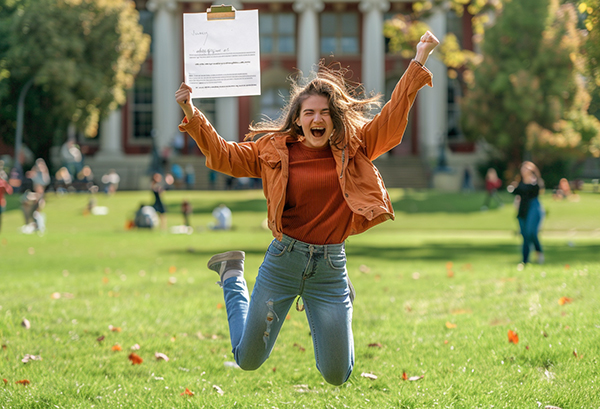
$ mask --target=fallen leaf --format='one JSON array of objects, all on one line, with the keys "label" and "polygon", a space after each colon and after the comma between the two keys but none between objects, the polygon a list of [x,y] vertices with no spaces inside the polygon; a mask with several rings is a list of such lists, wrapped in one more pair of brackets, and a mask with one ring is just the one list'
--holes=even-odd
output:
[{"label": "fallen leaf", "polygon": [[305,350],[305,348],[299,344],[295,343],[294,342],[293,346],[298,348],[301,352],[304,352]]},{"label": "fallen leaf", "polygon": [[130,354],[128,357],[128,358],[132,363],[132,365],[141,364],[143,361],[143,359],[138,355],[134,353],[130,353]]},{"label": "fallen leaf", "polygon": [[99,342],[102,342],[105,338],[105,336],[103,335],[97,338],[98,343]]},{"label": "fallen leaf", "polygon": [[293,389],[294,388],[296,392],[302,393],[309,392],[309,388],[307,384],[300,384],[298,385],[293,385]]},{"label": "fallen leaf", "polygon": [[273,367],[272,370],[272,372],[276,372],[277,368],[275,367]]},{"label": "fallen leaf", "polygon": [[224,391],[217,385],[213,385],[213,389],[219,394],[222,395],[224,395]]},{"label": "fallen leaf", "polygon": [[368,347],[373,347],[382,348],[382,344],[378,342],[376,343],[372,343],[368,344]]},{"label": "fallen leaf", "polygon": [[452,270],[448,270],[447,273],[447,277],[449,278],[453,278],[454,276],[454,272]]},{"label": "fallen leaf", "polygon": [[29,361],[38,360],[42,360],[41,356],[38,355],[38,356],[27,354],[26,354],[22,360],[23,363],[28,363]]},{"label": "fallen leaf", "polygon": [[402,379],[406,381],[407,379],[408,381],[408,374],[407,376],[406,372],[403,371],[402,378]]},{"label": "fallen leaf", "polygon": [[180,394],[183,395],[194,396],[194,393],[189,390],[188,388],[185,388],[185,391],[182,393]]},{"label": "fallen leaf", "polygon": [[113,350],[111,351],[121,351],[122,349],[122,348],[119,344],[115,344],[111,349]]},{"label": "fallen leaf", "polygon": [[3,344],[2,347],[3,350],[6,350],[7,349],[7,345],[5,344]]},{"label": "fallen leaf", "polygon": [[424,378],[424,375],[419,375],[421,376],[413,376],[409,378],[408,377],[408,381],[417,381]]},{"label": "fallen leaf", "polygon": [[405,305],[405,309],[407,312],[411,312],[412,311],[412,307],[408,304]]},{"label": "fallen leaf", "polygon": [[445,325],[448,329],[452,329],[457,327],[457,324],[452,323],[448,321],[447,321]]},{"label": "fallen leaf", "polygon": [[359,266],[359,271],[362,273],[366,274],[370,273],[371,269],[367,266],[363,264]]},{"label": "fallen leaf", "polygon": [[174,274],[176,272],[177,268],[174,266],[170,266],[169,269],[169,274]]},{"label": "fallen leaf", "polygon": [[471,314],[472,312],[472,310],[468,309],[455,309],[457,310],[452,310],[451,313],[453,315],[467,314]]},{"label": "fallen leaf", "polygon": [[140,348],[139,344],[135,344],[129,349],[134,350],[139,350],[141,347]]},{"label": "fallen leaf", "polygon": [[525,347],[527,351],[528,349],[529,351],[529,346],[528,345]]},{"label": "fallen leaf", "polygon": [[572,298],[567,297],[563,296],[558,300],[558,304],[560,305],[564,305],[572,302]]},{"label": "fallen leaf", "polygon": [[31,325],[29,321],[28,320],[24,318],[21,324],[25,329],[30,329],[31,327]]},{"label": "fallen leaf", "polygon": [[569,264],[565,264],[565,269],[568,269],[566,270],[570,269],[570,265]]},{"label": "fallen leaf", "polygon": [[448,340],[444,340],[444,344],[448,344],[449,341]]},{"label": "fallen leaf", "polygon": [[165,354],[157,352],[155,352],[155,357],[158,361],[159,360],[169,361],[169,359]]},{"label": "fallen leaf", "polygon": [[177,278],[173,276],[171,276],[170,278],[169,276],[168,284],[171,285],[175,284],[177,282]]},{"label": "fallen leaf", "polygon": [[544,331],[542,331],[542,335],[545,337],[548,337],[548,334]]},{"label": "fallen leaf", "polygon": [[59,292],[55,292],[51,294],[51,299],[60,299],[61,295]]},{"label": "fallen leaf", "polygon": [[115,327],[111,325],[108,326],[108,327],[110,331],[115,332],[121,332],[121,328],[119,327]]},{"label": "fallen leaf", "polygon": [[14,383],[18,384],[26,385],[30,384],[30,381],[26,379],[22,379],[24,380],[19,380]]},{"label": "fallen leaf", "polygon": [[544,409],[562,409],[559,407],[550,405],[546,405]]},{"label": "fallen leaf", "polygon": [[8,384],[8,380],[5,378],[3,378],[4,383],[7,384]]},{"label": "fallen leaf", "polygon": [[109,279],[108,277],[104,277],[103,276],[102,281],[104,284],[108,284],[109,283]]},{"label": "fallen leaf", "polygon": [[513,330],[508,330],[508,337],[509,343],[512,343],[517,344],[519,341],[518,334],[512,331]]},{"label": "fallen leaf", "polygon": [[377,376],[373,374],[364,372],[362,374],[361,372],[361,377],[364,377],[372,380],[376,380],[377,378]]},{"label": "fallen leaf", "polygon": [[223,308],[223,304],[222,303],[218,303],[217,305],[217,309],[222,309]]},{"label": "fallen leaf", "polygon": [[451,270],[453,266],[453,262],[450,261],[446,263],[446,268],[447,270]]}]

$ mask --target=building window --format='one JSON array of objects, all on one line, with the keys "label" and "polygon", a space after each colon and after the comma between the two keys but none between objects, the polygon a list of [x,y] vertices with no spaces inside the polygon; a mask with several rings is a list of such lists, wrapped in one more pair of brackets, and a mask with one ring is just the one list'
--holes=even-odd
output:
[{"label": "building window", "polygon": [[133,91],[133,104],[132,108],[133,116],[133,135],[135,139],[140,139],[151,138],[151,133],[153,128],[152,89],[152,80],[151,76],[145,75],[141,75],[136,78]]},{"label": "building window", "polygon": [[[153,127],[152,86],[152,75],[150,62],[152,50],[151,49],[135,81],[133,89],[133,102],[132,106],[133,126],[133,137],[137,140],[150,139]],[[153,15],[150,11],[142,9],[138,11],[140,16],[139,23],[143,26],[143,32],[152,36],[152,29]]]},{"label": "building window", "polygon": [[194,98],[192,101],[195,107],[197,107],[204,115],[208,119],[210,123],[215,124],[216,118],[215,114],[216,112],[216,98]]},{"label": "building window", "polygon": [[273,120],[279,119],[281,112],[286,100],[289,98],[289,88],[285,86],[273,87],[265,89],[262,91],[260,99],[260,110],[259,117],[255,118],[255,122],[261,121],[266,119]]},{"label": "building window", "polygon": [[320,49],[322,55],[333,55],[337,56],[344,55],[355,55],[359,53],[359,21],[357,13],[347,12],[338,13],[334,12],[325,12],[321,14],[320,24],[321,38]]},{"label": "building window", "polygon": [[260,13],[259,17],[260,43],[261,54],[287,54],[291,55],[295,54],[295,15],[292,13]]},{"label": "building window", "polygon": [[448,78],[448,94],[447,113],[448,129],[447,133],[449,141],[459,141],[464,139],[461,128],[460,123],[461,112],[460,107],[461,89],[459,81],[456,79]]}]

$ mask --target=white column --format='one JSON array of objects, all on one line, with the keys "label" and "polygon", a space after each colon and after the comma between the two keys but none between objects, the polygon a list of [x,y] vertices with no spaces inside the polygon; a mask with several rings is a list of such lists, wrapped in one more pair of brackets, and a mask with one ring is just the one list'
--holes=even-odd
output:
[{"label": "white column", "polygon": [[[447,132],[447,91],[448,85],[447,68],[442,62],[435,57],[435,53],[429,57],[426,65],[433,75],[433,88],[426,86],[419,91],[418,99],[417,103],[419,108],[419,142],[422,155],[429,159],[435,159],[439,156],[440,146]],[[434,35],[441,41],[444,37],[447,30],[446,19],[446,12],[443,10],[438,10],[426,21]]]},{"label": "white column", "polygon": [[324,4],[318,0],[298,0],[293,5],[293,10],[299,14],[298,33],[298,46],[297,55],[298,69],[301,70],[304,76],[308,76],[314,64],[318,63],[320,55],[319,32],[319,22],[318,13],[323,10]]},{"label": "white column", "polygon": [[100,136],[100,146],[98,151],[95,156],[97,158],[101,157],[104,158],[117,158],[123,156],[122,143],[122,113],[120,107],[119,109],[112,111],[106,119],[102,121]]},{"label": "white column", "polygon": [[226,98],[216,98],[215,109],[215,127],[223,138],[229,141],[239,141],[240,136],[238,126],[238,98],[230,97]]},{"label": "white column", "polygon": [[383,33],[383,14],[389,9],[390,5],[387,0],[363,0],[359,5],[359,9],[363,14],[363,32],[362,37],[363,41],[362,56],[362,82],[367,92],[385,93],[385,41]]},{"label": "white column", "polygon": [[177,9],[177,4],[175,0],[149,0],[147,8],[154,13],[153,30],[153,127],[159,151],[170,144],[176,132],[178,132],[177,127],[182,118],[181,110],[175,102],[174,95],[182,80],[181,65],[181,17]]}]

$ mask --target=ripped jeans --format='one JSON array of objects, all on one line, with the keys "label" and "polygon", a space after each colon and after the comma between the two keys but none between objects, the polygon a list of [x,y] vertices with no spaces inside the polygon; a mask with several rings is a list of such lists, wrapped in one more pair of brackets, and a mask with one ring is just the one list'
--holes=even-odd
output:
[{"label": "ripped jeans", "polygon": [[254,370],[260,367],[270,355],[282,325],[292,304],[298,295],[302,296],[313,341],[316,366],[328,383],[340,385],[347,381],[352,371],[354,363],[354,348],[351,324],[353,308],[350,298],[346,267],[346,258],[344,244],[328,245],[311,245],[283,235],[282,241],[272,240],[258,273],[250,300],[245,280],[239,276],[225,280],[223,287],[234,357],[238,365],[244,370]]}]

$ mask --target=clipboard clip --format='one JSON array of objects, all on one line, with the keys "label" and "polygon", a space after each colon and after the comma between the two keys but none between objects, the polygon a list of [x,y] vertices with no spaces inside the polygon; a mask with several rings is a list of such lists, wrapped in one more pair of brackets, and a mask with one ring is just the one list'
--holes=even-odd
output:
[{"label": "clipboard clip", "polygon": [[231,5],[227,5],[221,4],[223,5],[213,5],[207,9],[207,21],[218,20],[231,20],[235,19],[235,8]]}]

